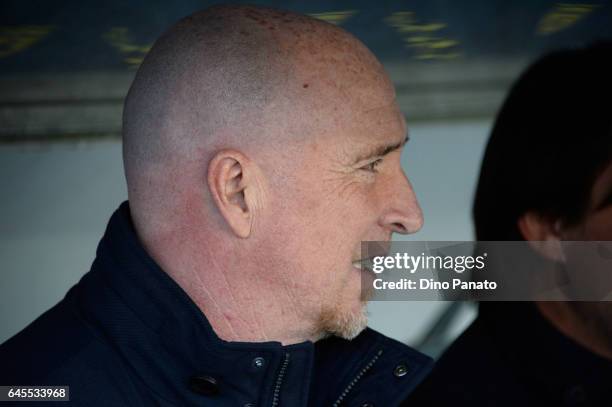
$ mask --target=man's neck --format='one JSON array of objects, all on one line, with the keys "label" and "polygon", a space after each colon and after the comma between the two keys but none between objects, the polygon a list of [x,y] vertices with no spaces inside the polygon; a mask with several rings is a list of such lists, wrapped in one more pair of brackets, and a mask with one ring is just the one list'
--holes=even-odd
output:
[{"label": "man's neck", "polygon": [[[316,341],[321,337],[315,329],[315,323],[309,323],[297,303],[295,293],[281,286],[276,286],[261,276],[261,270],[254,269],[252,262],[223,258],[219,255],[222,251],[204,244],[196,246],[200,250],[191,250],[184,245],[174,245],[170,242],[166,241],[162,243],[146,245],[147,250],[158,264],[188,295],[204,314],[215,332],[222,340],[236,342],[261,342],[276,341],[286,345],[309,341]],[[228,252],[241,253],[240,249]],[[188,259],[181,262],[177,259]]]},{"label": "man's neck", "polygon": [[274,293],[264,287],[245,283],[230,277],[223,271],[215,271],[205,270],[204,277],[188,278],[183,284],[179,283],[204,314],[215,332],[222,340],[234,342],[258,342],[277,341],[285,345],[293,344],[316,339],[305,328],[299,329],[303,322],[299,321],[297,310],[291,308],[291,301],[286,294],[280,290]]}]

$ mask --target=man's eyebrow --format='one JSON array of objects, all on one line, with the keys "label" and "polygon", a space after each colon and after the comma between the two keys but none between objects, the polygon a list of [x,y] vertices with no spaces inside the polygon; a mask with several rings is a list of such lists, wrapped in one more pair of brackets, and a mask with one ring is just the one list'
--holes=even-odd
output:
[{"label": "man's eyebrow", "polygon": [[381,157],[401,148],[407,143],[409,139],[409,135],[405,135],[407,136],[401,141],[396,143],[377,146],[371,150],[365,153],[362,153],[354,160],[354,164],[364,160],[375,157]]}]

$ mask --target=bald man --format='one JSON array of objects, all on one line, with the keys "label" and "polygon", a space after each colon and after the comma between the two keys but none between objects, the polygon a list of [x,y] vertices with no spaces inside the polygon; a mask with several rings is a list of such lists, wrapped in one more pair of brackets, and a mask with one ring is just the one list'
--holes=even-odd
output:
[{"label": "bald man", "polygon": [[138,71],[124,104],[123,149],[128,198],[111,218],[91,269],[61,302],[0,347],[1,385],[69,385],[72,405],[85,406],[370,406],[395,406],[405,399],[430,368],[431,359],[366,327],[365,298],[360,281],[371,272],[360,267],[360,241],[389,241],[393,232],[412,233],[421,228],[422,215],[412,189],[400,165],[400,154],[406,140],[406,124],[395,100],[394,88],[380,63],[362,43],[338,27],[304,16],[265,8],[221,6],[199,12],[178,22],[156,42]]}]

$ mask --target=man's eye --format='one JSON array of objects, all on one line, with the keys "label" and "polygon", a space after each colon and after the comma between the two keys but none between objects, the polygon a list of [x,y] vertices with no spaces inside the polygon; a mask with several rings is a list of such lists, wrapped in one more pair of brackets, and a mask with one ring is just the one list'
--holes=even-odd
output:
[{"label": "man's eye", "polygon": [[380,158],[360,168],[366,171],[373,172],[375,173],[378,172],[376,168],[382,162],[382,158]]}]

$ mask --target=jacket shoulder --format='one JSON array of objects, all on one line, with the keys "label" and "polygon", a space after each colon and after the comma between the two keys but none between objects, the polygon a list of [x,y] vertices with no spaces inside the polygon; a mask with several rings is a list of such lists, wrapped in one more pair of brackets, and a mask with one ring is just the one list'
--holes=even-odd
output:
[{"label": "jacket shoulder", "polygon": [[135,405],[137,389],[132,384],[132,378],[126,373],[129,369],[104,339],[102,334],[89,325],[79,313],[73,289],[62,301],[44,313],[19,333],[0,345],[0,359],[2,363],[0,370],[0,384],[20,386],[69,386],[71,405],[81,405],[96,406],[96,401],[105,406],[124,405],[129,399],[130,405]]}]

